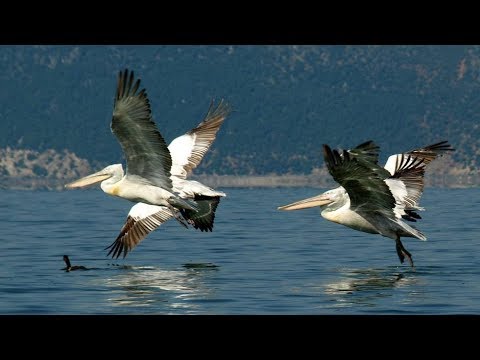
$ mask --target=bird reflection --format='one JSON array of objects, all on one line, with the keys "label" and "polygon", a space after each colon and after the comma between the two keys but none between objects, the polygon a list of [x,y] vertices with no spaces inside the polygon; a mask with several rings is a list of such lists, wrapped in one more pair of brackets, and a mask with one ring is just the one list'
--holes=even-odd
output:
[{"label": "bird reflection", "polygon": [[397,270],[388,269],[345,269],[341,270],[341,278],[335,282],[329,283],[324,286],[324,292],[329,295],[334,296],[338,307],[347,307],[356,304],[373,304],[375,300],[393,295],[393,289],[411,285],[415,282],[416,277],[403,274]]},{"label": "bird reflection", "polygon": [[165,303],[162,308],[176,309],[180,308],[184,312],[198,312],[200,306],[196,304],[192,300],[212,298],[213,294],[213,290],[205,286],[205,280],[212,273],[212,269],[189,269],[165,270],[154,267],[134,267],[131,266],[118,268],[120,271],[115,275],[105,279],[107,287],[111,288],[111,294],[108,300],[115,306],[128,306],[133,308],[142,307],[148,307],[160,303]]}]

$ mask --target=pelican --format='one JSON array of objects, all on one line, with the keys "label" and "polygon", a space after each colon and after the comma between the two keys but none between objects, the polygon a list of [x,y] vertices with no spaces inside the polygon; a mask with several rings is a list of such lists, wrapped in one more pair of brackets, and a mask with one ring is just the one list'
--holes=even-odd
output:
[{"label": "pelican", "polygon": [[[176,209],[190,225],[202,231],[212,231],[215,217],[215,212],[221,198],[227,195],[223,192],[217,191],[197,181],[187,180],[187,176],[197,167],[212,144],[221,125],[231,110],[230,106],[221,101],[215,109],[212,102],[205,118],[198,126],[173,140],[168,147],[172,158],[171,177],[173,188],[182,198],[193,199],[198,207],[198,212],[187,209]],[[110,250],[107,256],[112,254],[112,258],[118,258],[123,251],[123,257],[151,232],[170,219],[174,215],[167,207],[148,204],[141,202],[132,207],[122,228],[115,241],[109,246]]]},{"label": "pelican", "polygon": [[410,264],[414,268],[412,257],[402,244],[400,237],[412,237],[422,240],[426,240],[425,234],[408,224],[404,220],[414,222],[422,217],[416,212],[425,209],[419,206],[419,201],[424,189],[424,176],[426,167],[431,161],[447,152],[455,150],[445,140],[425,147],[390,156],[383,168],[378,163],[378,157],[379,147],[372,141],[367,141],[350,150],[337,151],[324,144],[323,149],[324,158],[329,172],[332,176],[341,186],[327,191],[322,194],[279,207],[278,210],[296,210],[318,206],[322,209],[321,216],[330,221],[341,224],[359,231],[381,235],[395,240],[397,253],[401,263],[407,258]]},{"label": "pelican", "polygon": [[145,89],[138,91],[140,84],[140,79],[134,80],[134,74],[126,69],[123,73],[119,72],[111,126],[111,130],[121,145],[126,159],[126,173],[124,174],[122,164],[113,164],[95,173],[65,185],[67,189],[79,188],[95,184],[101,181],[101,189],[107,194],[123,198],[133,202],[143,202],[148,204],[165,206],[183,225],[183,220],[178,216],[175,208],[193,211],[197,211],[199,206],[191,199],[182,199],[173,188],[171,177],[172,159],[169,150],[152,117],[149,100]]}]

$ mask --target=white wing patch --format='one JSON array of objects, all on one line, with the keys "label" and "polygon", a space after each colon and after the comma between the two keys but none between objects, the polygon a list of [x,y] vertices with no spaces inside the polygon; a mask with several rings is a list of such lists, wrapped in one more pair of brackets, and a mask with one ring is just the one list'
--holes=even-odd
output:
[{"label": "white wing patch", "polygon": [[385,180],[391,189],[392,193],[397,190],[397,196],[394,195],[397,202],[400,200],[404,209],[411,210],[423,210],[423,208],[419,207],[419,201],[423,191],[424,185],[424,175],[426,166],[431,160],[424,157],[417,157],[407,154],[397,154],[389,157],[385,165],[385,169],[391,173],[393,179],[389,179]]},{"label": "white wing patch", "polygon": [[136,203],[130,210],[128,214],[128,216],[132,217],[133,219],[137,221],[148,217],[156,213],[164,208],[166,208],[162,206],[152,205],[144,203]]},{"label": "white wing patch", "polygon": [[186,178],[187,174],[185,167],[189,163],[189,159],[192,155],[193,150],[195,145],[196,133],[188,134],[188,133],[174,139],[168,147],[172,159],[171,176],[177,176],[182,178]]},{"label": "white wing patch", "polygon": [[191,171],[197,167],[215,139],[221,125],[231,110],[230,106],[222,101],[214,108],[213,100],[207,114],[202,122],[194,128],[183,135],[174,139],[168,147],[172,160],[171,175],[185,179]]},{"label": "white wing patch", "polygon": [[399,218],[406,214],[404,210],[405,208],[405,199],[408,195],[408,193],[405,185],[402,181],[395,179],[384,179],[385,182],[389,188],[396,201],[395,208],[393,209],[396,217]]},{"label": "white wing patch", "polygon": [[389,171],[391,175],[394,175],[401,163],[405,168],[407,167],[413,163],[415,161],[419,161],[413,156],[411,156],[408,160],[408,155],[400,154],[394,154],[396,155],[391,155],[388,159],[384,167],[387,171]]},{"label": "white wing patch", "polygon": [[132,207],[127,217],[127,219],[117,238],[108,248],[112,248],[108,254],[109,256],[111,253],[113,258],[117,258],[123,253],[124,257],[141,241],[151,232],[174,216],[168,207],[147,204],[143,203],[138,203]]}]

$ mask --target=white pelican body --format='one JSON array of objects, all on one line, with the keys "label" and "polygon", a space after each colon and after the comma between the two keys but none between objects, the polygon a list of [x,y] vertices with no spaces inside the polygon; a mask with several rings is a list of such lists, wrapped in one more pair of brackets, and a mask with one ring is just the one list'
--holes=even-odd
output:
[{"label": "white pelican body", "polygon": [[[322,209],[321,216],[328,220],[351,228],[360,231],[368,233],[380,234],[388,238],[396,239],[398,233],[406,237],[416,237],[422,240],[426,240],[425,236],[420,232],[402,221],[402,214],[400,210],[404,206],[398,205],[393,209],[397,209],[395,217],[400,220],[390,219],[386,222],[382,221],[371,222],[371,217],[362,216],[358,210],[352,210],[350,198],[347,191],[341,186],[316,197],[305,200],[316,199],[319,201],[323,200],[324,204],[320,205]],[[282,208],[282,210],[294,210],[292,209],[286,209]],[[303,208],[315,206],[304,206]]]},{"label": "white pelican body", "polygon": [[125,199],[134,202],[142,202],[153,205],[158,205],[170,207],[170,205],[178,206],[182,206],[191,210],[196,208],[193,204],[185,202],[179,198],[180,194],[172,187],[170,191],[158,186],[153,185],[146,180],[138,176],[132,175],[124,175],[122,164],[114,164],[106,167],[100,171],[66,185],[67,188],[78,188],[92,185],[101,181],[101,189],[107,194]]},{"label": "white pelican body", "polygon": [[138,202],[142,201],[149,204],[154,204],[168,206],[169,202],[165,199],[175,196],[173,188],[172,191],[168,191],[162,188],[148,184],[143,184],[136,181],[132,181],[130,177],[123,176],[123,169],[121,164],[114,164],[102,170],[103,173],[113,170],[113,176],[101,182],[101,189],[106,193],[110,195],[120,197],[133,202]]},{"label": "white pelican body", "polygon": [[331,194],[335,191],[336,192],[335,196],[340,196],[344,198],[340,207],[334,210],[329,208],[328,210],[324,208],[321,212],[321,216],[330,221],[341,224],[359,231],[370,233],[378,233],[375,227],[367,220],[356,212],[350,209],[350,199],[348,196],[348,194],[343,187],[339,187],[334,189]]},{"label": "white pelican body", "polygon": [[425,235],[415,228],[409,225],[403,220],[414,221],[421,218],[415,211],[425,210],[419,206],[419,200],[423,191],[424,184],[423,179],[426,165],[444,152],[453,150],[446,141],[404,153],[390,156],[384,168],[378,166],[378,147],[373,142],[369,141],[351,150],[340,152],[330,149],[327,145],[323,145],[325,159],[329,172],[341,186],[316,196],[279,207],[280,210],[297,210],[317,206],[322,207],[321,216],[330,221],[364,232],[377,234],[394,239],[396,243],[397,253],[402,264],[406,256],[413,267],[411,255],[403,246],[399,237],[413,237],[426,241]]}]

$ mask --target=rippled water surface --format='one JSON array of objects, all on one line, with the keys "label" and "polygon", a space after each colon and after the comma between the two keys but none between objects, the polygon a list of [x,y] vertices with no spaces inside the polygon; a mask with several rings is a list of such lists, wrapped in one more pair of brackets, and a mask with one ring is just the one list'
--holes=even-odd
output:
[{"label": "rippled water surface", "polygon": [[[124,200],[110,197],[99,190],[52,192],[0,191],[0,314],[480,314],[480,189],[426,189],[421,203],[426,209],[417,225],[429,238],[426,242],[408,238],[403,240],[405,247],[412,253],[417,271],[399,263],[393,240],[376,235],[361,233],[320,218],[318,209],[285,212],[276,210],[278,206],[320,193],[322,189],[304,188],[284,188],[223,189],[228,195],[219,205],[213,234],[182,228],[176,221],[171,220],[152,233],[124,259],[111,260],[104,249],[115,239],[132,204]],[[73,264],[87,266],[89,271],[64,272],[63,254],[69,255]]]}]

